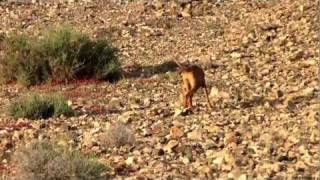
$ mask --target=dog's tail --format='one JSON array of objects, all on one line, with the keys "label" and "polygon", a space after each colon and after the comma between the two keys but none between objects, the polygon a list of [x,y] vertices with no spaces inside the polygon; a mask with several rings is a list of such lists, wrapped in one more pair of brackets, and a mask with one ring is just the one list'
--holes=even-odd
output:
[{"label": "dog's tail", "polygon": [[204,90],[204,91],[206,98],[209,108],[212,108],[212,104],[210,102],[208,93],[207,86],[205,85],[203,86]]},{"label": "dog's tail", "polygon": [[183,68],[184,66],[182,64],[175,60],[173,60],[177,65],[179,68]]}]

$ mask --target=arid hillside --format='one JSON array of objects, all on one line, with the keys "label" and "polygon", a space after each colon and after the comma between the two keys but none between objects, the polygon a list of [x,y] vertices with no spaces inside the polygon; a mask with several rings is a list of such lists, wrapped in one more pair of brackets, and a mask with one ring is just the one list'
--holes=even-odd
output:
[{"label": "arid hillside", "polygon": [[[3,43],[8,36],[23,33],[37,37],[40,31],[60,25],[68,25],[80,32],[88,33],[91,39],[108,39],[118,48],[123,76],[121,80],[112,83],[93,79],[84,79],[63,83],[47,83],[26,88],[14,82],[0,85],[0,172],[5,180],[18,175],[20,171],[14,161],[15,151],[34,140],[51,140],[86,154],[94,154],[100,162],[111,168],[105,173],[109,179],[237,179],[319,179],[319,111],[320,107],[319,94],[319,37],[318,0],[264,0],[192,1],[191,4],[145,0],[120,3],[94,1],[90,2],[48,3],[9,3],[0,1],[0,58],[4,57],[6,52]],[[62,116],[35,120],[11,117],[7,107],[18,98],[32,92],[50,94],[59,93],[64,95],[76,115],[69,117]],[[202,88],[194,96],[194,106],[191,113],[181,113],[179,96],[181,80],[172,59],[180,62],[200,65],[205,71],[206,80],[210,93],[210,99],[214,106],[211,110],[207,106]]]}]

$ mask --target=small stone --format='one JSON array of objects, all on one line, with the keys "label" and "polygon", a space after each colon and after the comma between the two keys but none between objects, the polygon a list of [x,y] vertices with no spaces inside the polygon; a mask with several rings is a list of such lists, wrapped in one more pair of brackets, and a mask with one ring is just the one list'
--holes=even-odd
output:
[{"label": "small stone", "polygon": [[290,136],[289,135],[288,140],[294,144],[300,143],[299,142],[300,140],[294,136]]},{"label": "small stone", "polygon": [[237,179],[238,180],[247,180],[247,176],[245,174],[241,174]]},{"label": "small stone", "polygon": [[214,87],[212,87],[210,92],[209,96],[213,98],[218,98],[219,96],[219,92],[218,88]]},{"label": "small stone", "polygon": [[310,137],[310,141],[311,143],[315,143],[319,142],[318,133],[318,131],[314,130],[313,130]]},{"label": "small stone", "polygon": [[158,0],[156,0],[153,4],[154,7],[156,7],[154,8],[158,10],[163,8],[164,5],[162,1]]},{"label": "small stone", "polygon": [[224,163],[224,158],[222,157],[217,157],[214,161],[213,159],[213,163],[218,165],[222,165],[223,161]]},{"label": "small stone", "polygon": [[231,58],[236,58],[234,59],[240,58],[243,56],[241,54],[237,52],[234,52],[230,54]]},{"label": "small stone", "polygon": [[249,43],[249,38],[245,36],[244,38],[243,36],[242,42],[245,46],[246,45]]},{"label": "small stone", "polygon": [[128,166],[129,164],[129,166],[134,164],[135,158],[136,157],[128,157],[126,161],[125,162]]},{"label": "small stone", "polygon": [[193,131],[187,134],[188,139],[193,140],[202,140],[202,133],[200,131],[194,130],[196,131]]},{"label": "small stone", "polygon": [[181,12],[181,16],[184,17],[191,17],[192,16],[191,11],[191,3],[188,3],[185,7]]},{"label": "small stone", "polygon": [[181,130],[181,129],[176,127],[172,127],[170,130],[170,136],[172,139],[176,139],[182,137],[184,134],[183,130]]},{"label": "small stone", "polygon": [[308,152],[308,151],[305,146],[301,145],[301,147],[300,145],[298,149],[300,154],[307,154]]},{"label": "small stone", "polygon": [[143,105],[147,107],[149,107],[151,104],[151,99],[149,98],[145,98],[143,101]]},{"label": "small stone", "polygon": [[163,149],[165,150],[163,151],[166,151],[170,153],[171,151],[172,153],[172,149],[177,146],[178,146],[179,142],[176,140],[170,140],[167,145],[165,145]]},{"label": "small stone", "polygon": [[132,115],[136,113],[133,111],[126,111],[128,112],[124,112],[120,117],[119,115],[118,120],[123,122],[124,123],[129,123],[133,120],[132,116],[134,116]]},{"label": "small stone", "polygon": [[206,140],[205,141],[202,145],[203,149],[207,150],[212,148],[216,146],[216,143],[215,143],[211,140],[208,139]]},{"label": "small stone", "polygon": [[178,108],[176,109],[175,110],[174,117],[176,117],[183,114],[183,109],[182,108]]},{"label": "small stone", "polygon": [[224,142],[226,145],[233,143],[236,143],[236,137],[234,132],[229,132],[231,133],[228,133],[225,135]]},{"label": "small stone", "polygon": [[83,135],[83,141],[82,139],[83,143],[83,146],[89,147],[89,148],[94,146],[98,144],[97,143],[95,139],[91,133],[89,132],[85,132]]},{"label": "small stone", "polygon": [[[156,17],[160,17],[163,16],[164,12],[163,10],[160,10],[156,11],[155,15]],[[147,32],[146,35],[148,34]]]},{"label": "small stone", "polygon": [[15,131],[12,136],[13,139],[16,140],[21,140],[23,137],[23,132],[19,131]]},{"label": "small stone", "polygon": [[296,170],[299,171],[303,171],[308,168],[306,164],[302,161],[298,161],[295,165]]},{"label": "small stone", "polygon": [[4,164],[7,164],[8,162],[8,160],[7,159],[3,159],[1,162]]},{"label": "small stone", "polygon": [[312,96],[315,91],[315,88],[309,88],[311,87],[307,88],[302,91],[302,95],[303,97],[307,97]]},{"label": "small stone", "polygon": [[210,125],[212,126],[206,126],[205,129],[210,133],[217,133],[221,132],[221,130],[218,126],[214,125]]},{"label": "small stone", "polygon": [[150,154],[152,151],[153,150],[149,147],[144,147],[146,148],[142,148],[144,149],[142,150],[144,154]]},{"label": "small stone", "polygon": [[205,165],[201,165],[203,166],[200,166],[197,168],[199,172],[206,174],[211,174],[212,172],[212,170],[209,166]]},{"label": "small stone", "polygon": [[306,68],[310,66],[316,66],[317,65],[317,61],[315,60],[310,60],[306,61],[302,61],[300,64],[301,66]]},{"label": "small stone", "polygon": [[214,103],[215,102],[219,100],[220,99],[229,99],[230,97],[230,96],[227,92],[221,91],[219,91],[216,87],[212,87],[210,92],[209,97],[213,98]]},{"label": "small stone", "polygon": [[100,127],[98,127],[93,129],[89,132],[92,134],[96,134],[102,130]]},{"label": "small stone", "polygon": [[172,123],[174,126],[179,127],[183,127],[185,124],[185,122],[180,120],[173,120]]},{"label": "small stone", "polygon": [[221,171],[231,171],[232,170],[232,166],[230,165],[223,165],[221,169],[223,170]]},{"label": "small stone", "polygon": [[1,141],[0,144],[0,149],[9,149],[13,147],[14,146],[13,141],[8,139],[5,139]]},{"label": "small stone", "polygon": [[188,164],[190,163],[190,159],[187,157],[183,157],[182,162],[187,165]]},{"label": "small stone", "polygon": [[73,103],[71,102],[73,101],[69,100],[68,99],[67,104],[70,108],[71,107]]},{"label": "small stone", "polygon": [[120,107],[121,107],[121,100],[118,98],[112,97],[114,98],[109,99],[111,100],[109,101],[107,106],[110,108],[115,108],[116,109]]}]

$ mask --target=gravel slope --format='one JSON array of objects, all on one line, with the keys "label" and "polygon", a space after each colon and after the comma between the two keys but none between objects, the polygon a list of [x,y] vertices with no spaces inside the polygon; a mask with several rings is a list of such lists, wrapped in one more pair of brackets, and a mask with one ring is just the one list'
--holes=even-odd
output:
[{"label": "gravel slope", "polygon": [[[71,24],[94,37],[110,38],[120,50],[122,64],[127,73],[127,78],[114,84],[103,82],[82,81],[67,85],[46,85],[34,87],[28,90],[14,84],[1,86],[0,95],[1,116],[0,121],[0,170],[14,172],[14,168],[9,165],[8,160],[14,149],[23,143],[33,139],[60,138],[62,142],[67,142],[84,152],[95,152],[103,162],[112,165],[112,178],[145,179],[187,179],[193,177],[199,179],[233,178],[238,179],[280,179],[284,177],[295,179],[299,177],[314,179],[319,176],[319,94],[318,77],[319,41],[317,35],[319,28],[316,8],[318,1],[299,0],[241,1],[227,1],[218,5],[195,2],[191,18],[178,18],[171,15],[169,2],[157,10],[151,5],[142,1],[134,2],[123,5],[91,3],[51,4],[0,4],[0,33],[25,32],[34,34],[48,26],[66,23]],[[29,91],[36,91],[48,93],[59,92],[64,94],[73,102],[72,106],[80,114],[76,117],[33,121],[25,119],[14,120],[6,113],[5,108],[12,99]],[[196,106],[192,114],[185,116],[174,116],[178,105],[179,76],[172,69],[169,62],[175,58],[182,62],[190,62],[199,64],[205,69],[208,86],[212,88],[211,97],[215,107],[211,110],[206,107],[203,93],[199,91],[195,97]],[[100,137],[109,125],[119,120],[124,121],[133,131],[136,141],[133,146],[128,145],[118,148],[109,148],[104,146]]]}]

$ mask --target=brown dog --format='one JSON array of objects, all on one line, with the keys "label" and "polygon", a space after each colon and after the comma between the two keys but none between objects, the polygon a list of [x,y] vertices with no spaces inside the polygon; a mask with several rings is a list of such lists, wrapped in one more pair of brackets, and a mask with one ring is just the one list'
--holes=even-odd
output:
[{"label": "brown dog", "polygon": [[204,90],[207,101],[209,107],[212,108],[208,95],[208,92],[207,87],[205,81],[205,76],[204,72],[202,68],[196,65],[193,65],[185,66],[175,61],[175,62],[180,68],[180,74],[182,78],[181,92],[183,104],[184,108],[191,108],[192,106],[192,98],[194,94],[200,87],[204,88]]}]

